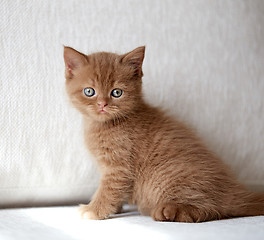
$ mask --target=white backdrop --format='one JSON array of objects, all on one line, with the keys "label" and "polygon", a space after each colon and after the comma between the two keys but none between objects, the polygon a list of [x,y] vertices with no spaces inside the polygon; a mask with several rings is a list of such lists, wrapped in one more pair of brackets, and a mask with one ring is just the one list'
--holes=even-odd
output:
[{"label": "white backdrop", "polygon": [[264,96],[264,1],[260,0],[235,1],[225,0],[133,0],[73,1],[67,0],[47,1],[13,0],[1,0],[0,15],[0,158],[0,205],[23,204],[46,204],[78,202],[88,200],[98,184],[98,174],[92,160],[83,143],[80,114],[70,106],[64,87],[63,45],[68,45],[86,53],[97,51],[111,51],[123,53],[141,45],[146,45],[146,58],[143,66],[144,74],[144,90],[147,100],[153,104],[163,106],[172,114],[194,127],[209,147],[231,166],[241,180],[248,185],[264,189]]}]

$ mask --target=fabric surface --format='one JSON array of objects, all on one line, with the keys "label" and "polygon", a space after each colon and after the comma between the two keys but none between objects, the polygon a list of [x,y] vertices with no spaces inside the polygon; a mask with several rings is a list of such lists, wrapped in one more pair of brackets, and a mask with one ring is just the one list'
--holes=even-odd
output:
[{"label": "fabric surface", "polygon": [[83,143],[81,115],[70,106],[64,87],[64,66],[62,54],[64,44],[86,53],[97,51],[112,51],[122,53],[129,51],[141,45],[146,45],[146,56],[143,67],[144,73],[144,91],[147,100],[153,104],[161,106],[194,128],[210,148],[230,166],[244,183],[262,188],[264,184],[264,162],[263,158],[264,142],[264,102],[263,98],[264,86],[264,27],[264,1],[260,0],[237,1],[221,0],[203,0],[199,1],[171,0],[162,1],[154,0],[105,0],[101,1],[83,0],[32,1],[26,0],[1,0],[0,17],[0,186],[0,206],[15,205],[47,204],[81,202],[85,203],[89,200],[98,183],[98,174],[92,158],[86,150]]},{"label": "fabric surface", "polygon": [[247,240],[251,239],[258,240],[262,240],[264,235],[264,216],[232,219],[201,223],[185,223],[155,222],[149,217],[141,216],[136,212],[125,213],[113,216],[107,220],[83,220],[78,217],[76,207],[53,207],[49,208],[16,209],[8,210],[0,210],[0,240],[36,240],[64,240],[107,239],[114,239],[121,240],[125,239],[132,240],[136,239],[171,240],[213,240],[224,240]]}]

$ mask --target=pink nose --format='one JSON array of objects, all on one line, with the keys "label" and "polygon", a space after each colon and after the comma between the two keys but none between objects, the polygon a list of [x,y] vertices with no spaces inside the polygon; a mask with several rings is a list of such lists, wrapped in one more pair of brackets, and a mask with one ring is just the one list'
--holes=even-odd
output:
[{"label": "pink nose", "polygon": [[104,101],[100,101],[96,103],[102,108],[103,108],[108,105],[107,104],[105,101]]}]

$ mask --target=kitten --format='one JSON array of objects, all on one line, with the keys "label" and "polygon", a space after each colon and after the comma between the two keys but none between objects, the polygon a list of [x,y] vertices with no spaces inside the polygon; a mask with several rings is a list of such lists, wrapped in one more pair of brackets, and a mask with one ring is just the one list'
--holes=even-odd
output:
[{"label": "kitten", "polygon": [[206,148],[202,142],[183,124],[165,115],[162,111],[147,104],[142,97],[142,64],[144,57],[145,47],[140,47],[128,53],[121,55],[104,52],[85,55],[69,47],[65,47],[64,52],[66,83],[67,92],[74,106],[83,114],[85,141],[88,148],[97,160],[101,175],[100,185],[89,204],[80,207],[80,211],[83,217],[90,219],[104,219],[120,210],[123,202],[137,204],[139,211],[143,214],[151,216],[156,221],[198,222],[231,217],[260,215],[264,215],[264,198],[263,194],[250,193],[235,179],[224,164]]}]

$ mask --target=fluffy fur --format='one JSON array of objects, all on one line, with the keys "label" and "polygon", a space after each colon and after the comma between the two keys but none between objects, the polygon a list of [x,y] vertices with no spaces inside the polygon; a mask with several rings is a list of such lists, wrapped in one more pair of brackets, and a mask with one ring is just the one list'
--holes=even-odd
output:
[{"label": "fluffy fur", "polygon": [[[264,215],[264,195],[248,192],[235,178],[221,161],[209,151],[195,134],[182,123],[168,116],[160,110],[149,105],[142,99],[142,64],[144,57],[145,47],[140,47],[124,55],[102,52],[89,55],[85,55],[69,47],[65,47],[64,52],[66,83],[67,92],[74,106],[83,114],[86,145],[96,158],[101,172],[101,181],[98,189],[89,204],[80,207],[80,211],[83,217],[91,219],[105,219],[111,214],[118,212],[125,201],[138,205],[138,209],[142,214],[151,215],[154,220],[163,221],[198,222],[224,218],[240,216]],[[111,95],[112,89],[120,89],[124,92],[119,98]],[[94,96],[85,96],[84,88],[92,88],[95,92]]]}]

